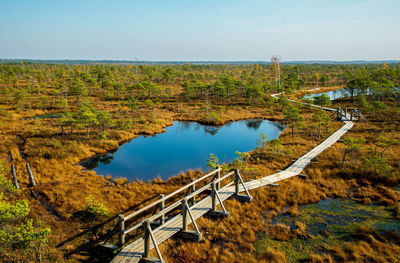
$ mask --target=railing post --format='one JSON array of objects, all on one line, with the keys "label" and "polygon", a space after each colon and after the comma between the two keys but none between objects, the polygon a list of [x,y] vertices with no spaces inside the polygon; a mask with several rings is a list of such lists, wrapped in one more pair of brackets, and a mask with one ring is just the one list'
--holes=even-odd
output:
[{"label": "railing post", "polygon": [[237,169],[234,170],[235,176],[234,182],[235,186],[235,195],[238,196],[239,194],[239,170]]},{"label": "railing post", "polygon": [[[199,230],[192,213],[191,214],[190,208],[188,204],[188,198],[186,197],[181,200],[182,204],[182,230],[178,233],[178,237],[179,237],[185,240],[189,240],[198,242],[202,239],[202,235],[200,231]],[[195,229],[195,231],[188,230],[188,219],[189,217]]]},{"label": "railing post", "polygon": [[187,232],[187,204],[188,206],[187,199],[185,198],[183,199],[182,200],[182,215],[183,213],[182,218],[182,230],[183,232]]},{"label": "railing post", "polygon": [[119,214],[119,242],[121,247],[123,247],[125,243],[125,232],[124,234],[125,228],[125,223],[124,216],[123,214]]},{"label": "railing post", "polygon": [[[238,200],[242,202],[250,202],[252,199],[246,187],[244,182],[239,173],[239,169],[235,169],[235,195]],[[240,195],[239,192],[239,188],[241,182],[244,192],[245,190],[246,195]]]},{"label": "railing post", "polygon": [[[163,200],[161,201],[160,206],[160,213],[163,209],[164,211],[165,206],[165,202],[164,198],[165,196],[164,194],[160,194],[159,198]],[[165,215],[163,212],[160,218],[160,225],[163,225],[165,222]]]},{"label": "railing post", "polygon": [[[151,226],[150,220],[146,219],[147,220],[143,221],[143,225],[145,229],[144,238],[144,252],[139,262],[152,263],[158,262],[162,263],[166,262],[162,259],[162,256],[158,247],[157,240],[156,240],[152,231]],[[151,257],[150,256],[150,242],[152,241],[158,257],[158,259]]]},{"label": "railing post", "polygon": [[[191,193],[195,192],[196,191],[196,187],[194,183],[191,187]],[[191,199],[192,205],[194,205],[196,201],[195,202],[195,197],[194,195]],[[191,182],[194,182],[195,181],[192,177],[191,180]]]},{"label": "railing post", "polygon": [[150,234],[149,230],[150,226],[150,222],[149,220],[145,220],[143,223],[144,229],[145,230],[144,235],[144,251],[143,258],[147,259],[150,258]]},{"label": "railing post", "polygon": [[216,212],[216,186],[215,182],[212,182],[211,185],[212,189],[211,190],[212,206],[212,207],[211,211],[214,212]]},{"label": "railing post", "polygon": [[[211,182],[211,190],[212,206],[210,211],[209,214],[212,217],[224,217],[229,216],[230,213],[226,211],[226,210],[218,194],[218,190],[216,188],[216,184],[213,180],[213,182]],[[217,210],[216,208],[217,202],[217,198],[223,210]]]},{"label": "railing post", "polygon": [[218,169],[219,169],[217,173],[217,177],[216,180],[217,178],[217,183],[216,188],[218,190],[220,190],[220,181],[218,181],[220,179],[221,175],[221,171],[219,166],[215,167]]}]

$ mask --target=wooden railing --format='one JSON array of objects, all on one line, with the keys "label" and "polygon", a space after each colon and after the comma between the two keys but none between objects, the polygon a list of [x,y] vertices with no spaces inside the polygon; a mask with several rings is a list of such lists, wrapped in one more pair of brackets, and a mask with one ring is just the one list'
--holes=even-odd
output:
[{"label": "wooden railing", "polygon": [[[243,180],[237,169],[221,176],[221,167],[195,180],[181,188],[167,195],[160,195],[160,199],[126,216],[122,214],[119,215],[119,243],[122,248],[125,245],[126,235],[139,228],[144,227],[144,257],[147,258],[150,252],[150,241],[152,241],[158,255],[162,259],[160,254],[152,231],[151,224],[156,223],[161,226],[165,223],[168,215],[175,211],[182,213],[182,227],[181,234],[190,239],[201,240],[201,235],[191,211],[190,207],[196,203],[196,197],[201,194],[207,193],[202,199],[206,198],[211,195],[211,207],[210,211],[211,215],[228,215],[218,192],[221,188],[221,184],[225,183],[224,187],[235,185],[235,190],[233,194],[241,201],[249,202],[252,198],[246,188]],[[128,221],[138,217],[145,212],[158,207],[158,212],[144,219],[132,226],[126,229],[127,220]],[[194,225],[195,231],[188,231],[187,228],[189,218]],[[177,196],[179,200],[175,201],[165,208],[166,200],[176,200]],[[239,195],[241,184],[246,194],[247,195]],[[183,198],[179,198],[178,195],[186,190],[190,190],[185,194]],[[222,211],[215,210],[218,203],[220,204]],[[200,188],[196,190],[197,184],[204,184]],[[211,178],[211,182],[205,182],[207,178]],[[234,180],[227,180],[232,176]]]},{"label": "wooden railing", "polygon": [[[343,121],[341,120],[348,121],[361,121],[361,119],[366,120],[366,118],[361,114],[360,110],[359,110],[355,108],[348,111],[346,107],[343,111],[343,109],[339,107],[337,109],[337,119]],[[349,113],[350,111],[350,115]]]},{"label": "wooden railing", "polygon": [[340,107],[338,107],[337,110],[337,118],[339,121],[346,120],[347,120],[347,108],[344,109],[344,110]]}]

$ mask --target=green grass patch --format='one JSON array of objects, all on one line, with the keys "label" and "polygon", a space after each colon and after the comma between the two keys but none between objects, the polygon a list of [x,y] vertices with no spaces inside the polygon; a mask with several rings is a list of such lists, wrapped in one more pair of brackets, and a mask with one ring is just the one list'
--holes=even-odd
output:
[{"label": "green grass patch", "polygon": [[382,233],[396,230],[400,233],[400,221],[396,219],[393,213],[385,207],[374,204],[360,204],[352,200],[346,199],[327,199],[314,204],[301,206],[299,208],[300,213],[296,216],[283,215],[279,216],[273,220],[273,224],[285,224],[291,227],[294,227],[296,220],[307,225],[306,231],[311,237],[303,239],[296,238],[286,241],[278,241],[272,236],[263,236],[254,244],[255,248],[255,253],[260,253],[264,251],[269,247],[282,251],[286,254],[286,258],[288,262],[300,262],[309,258],[310,254],[320,254],[329,251],[331,247],[338,246],[342,246],[344,242],[354,239],[352,235],[362,226],[370,228]]}]

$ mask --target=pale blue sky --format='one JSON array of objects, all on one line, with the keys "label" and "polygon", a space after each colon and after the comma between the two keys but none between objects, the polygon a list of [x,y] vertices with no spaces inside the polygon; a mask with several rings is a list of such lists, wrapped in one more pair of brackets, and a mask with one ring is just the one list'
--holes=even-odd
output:
[{"label": "pale blue sky", "polygon": [[400,59],[400,0],[230,0],[96,0],[0,0],[0,58],[61,59],[90,59],[155,60],[269,60],[272,55],[278,55],[284,60],[357,60]]}]

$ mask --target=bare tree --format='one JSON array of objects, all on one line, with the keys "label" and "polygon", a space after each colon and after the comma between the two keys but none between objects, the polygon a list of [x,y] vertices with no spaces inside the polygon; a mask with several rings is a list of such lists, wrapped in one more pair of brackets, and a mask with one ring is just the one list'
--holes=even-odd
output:
[{"label": "bare tree", "polygon": [[137,75],[137,74],[138,63],[139,65],[138,61],[139,62],[137,57],[135,57],[135,75]]},{"label": "bare tree", "polygon": [[273,56],[271,59],[271,61],[273,68],[275,72],[275,81],[278,86],[279,91],[281,86],[280,83],[280,58],[276,56]]}]

